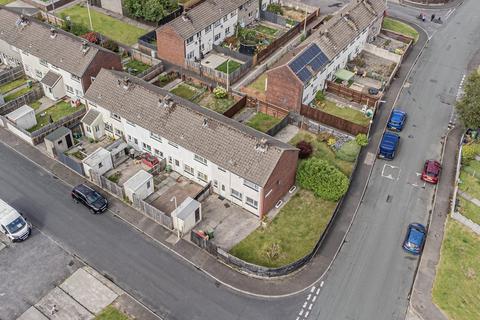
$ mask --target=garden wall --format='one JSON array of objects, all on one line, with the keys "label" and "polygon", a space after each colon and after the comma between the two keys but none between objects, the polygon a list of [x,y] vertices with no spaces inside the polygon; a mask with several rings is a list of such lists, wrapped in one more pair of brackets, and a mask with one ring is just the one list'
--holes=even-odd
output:
[{"label": "garden wall", "polygon": [[357,103],[371,107],[376,107],[380,99],[379,97],[374,96],[362,93],[355,90],[349,88],[343,85],[327,80],[326,83],[326,91],[332,93],[349,100]]},{"label": "garden wall", "polygon": [[324,112],[320,110],[306,105],[301,106],[300,114],[312,120],[317,121],[326,125],[348,133],[355,136],[360,133],[367,134],[368,132],[368,126],[362,126],[339,117]]},{"label": "garden wall", "polygon": [[82,175],[85,175],[84,170],[83,164],[79,161],[76,160],[69,156],[64,153],[60,153],[58,154],[57,155],[57,160],[59,161],[72,170]]},{"label": "garden wall", "polygon": [[389,51],[369,43],[366,43],[363,49],[363,51],[367,52],[380,57],[394,62],[397,64],[401,63],[402,57],[401,55],[393,53]]},{"label": "garden wall", "polygon": [[0,73],[0,85],[19,79],[25,75],[23,67],[23,65],[19,65],[19,66],[13,68],[7,69],[1,72]]}]

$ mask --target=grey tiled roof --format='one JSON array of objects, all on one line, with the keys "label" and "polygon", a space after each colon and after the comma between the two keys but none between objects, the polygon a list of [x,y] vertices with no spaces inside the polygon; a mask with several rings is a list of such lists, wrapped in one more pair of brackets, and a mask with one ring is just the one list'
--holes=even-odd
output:
[{"label": "grey tiled roof", "polygon": [[71,131],[70,129],[63,126],[60,127],[46,136],[45,139],[51,141],[55,141],[61,138],[66,135],[71,133]]},{"label": "grey tiled roof", "polygon": [[337,55],[349,44],[376,19],[384,14],[386,7],[385,0],[352,0],[349,4],[341,9],[312,36],[317,37],[314,41],[321,49],[325,53],[329,59],[333,59]]},{"label": "grey tiled roof", "polygon": [[[182,16],[178,17],[167,24],[167,26],[171,26],[183,39],[187,39],[215,22],[219,20],[250,0],[207,0],[187,12],[188,19],[186,19]],[[251,5],[254,5],[254,0]]]},{"label": "grey tiled roof", "polygon": [[[129,77],[131,83],[127,90],[118,81],[129,75],[122,72],[102,69],[86,93],[85,98],[89,101],[114,113],[181,146],[238,175],[259,185],[264,186],[285,150],[297,150],[291,146],[217,113],[199,106],[179,97],[174,96],[167,91],[134,77]],[[168,109],[158,104],[159,100],[170,94],[176,104]],[[261,139],[266,139],[268,147],[262,151],[256,149]]]},{"label": "grey tiled roof", "polygon": [[49,70],[41,80],[40,82],[43,84],[44,84],[49,87],[53,87],[61,77],[61,75],[53,72],[53,71]]},{"label": "grey tiled roof", "polygon": [[83,39],[70,34],[59,29],[56,30],[57,34],[54,39],[51,36],[50,26],[39,21],[31,17],[28,17],[28,23],[22,27],[17,24],[21,16],[4,7],[0,7],[0,38],[11,45],[42,59],[57,67],[67,71],[77,76],[82,77],[84,73],[96,55],[98,51],[103,49],[93,44],[89,44],[89,50],[84,54],[81,49]]},{"label": "grey tiled roof", "polygon": [[90,108],[82,119],[81,122],[87,125],[91,126],[100,114],[100,112],[96,110]]}]

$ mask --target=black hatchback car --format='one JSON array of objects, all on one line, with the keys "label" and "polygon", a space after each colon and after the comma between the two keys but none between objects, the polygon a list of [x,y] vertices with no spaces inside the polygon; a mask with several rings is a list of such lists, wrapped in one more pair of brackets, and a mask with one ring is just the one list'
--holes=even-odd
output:
[{"label": "black hatchback car", "polygon": [[80,202],[84,204],[91,212],[95,214],[104,212],[108,206],[108,202],[106,198],[96,191],[90,187],[84,184],[80,184],[73,188],[71,194],[72,198],[78,203]]}]

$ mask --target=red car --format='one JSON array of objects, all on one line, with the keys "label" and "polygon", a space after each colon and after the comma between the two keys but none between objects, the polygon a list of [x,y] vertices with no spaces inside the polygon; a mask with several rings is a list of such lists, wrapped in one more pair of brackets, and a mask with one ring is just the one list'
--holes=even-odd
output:
[{"label": "red car", "polygon": [[437,184],[438,183],[441,170],[441,165],[438,161],[432,160],[427,160],[425,163],[421,177],[422,180],[433,184]]}]

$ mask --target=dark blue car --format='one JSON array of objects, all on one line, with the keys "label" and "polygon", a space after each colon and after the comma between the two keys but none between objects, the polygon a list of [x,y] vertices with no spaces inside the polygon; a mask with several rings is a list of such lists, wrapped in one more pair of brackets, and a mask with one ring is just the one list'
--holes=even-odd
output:
[{"label": "dark blue car", "polygon": [[400,136],[394,133],[386,131],[384,134],[381,141],[379,150],[378,155],[379,158],[389,160],[393,160],[394,158],[399,145],[400,137]]},{"label": "dark blue car", "polygon": [[426,228],[422,224],[416,223],[411,223],[408,227],[405,239],[403,243],[403,249],[412,254],[417,255],[421,254],[425,242],[426,236]]},{"label": "dark blue car", "polygon": [[397,109],[393,109],[392,114],[391,112],[390,118],[387,124],[387,129],[400,132],[403,128],[407,118],[407,113],[401,110]]}]

